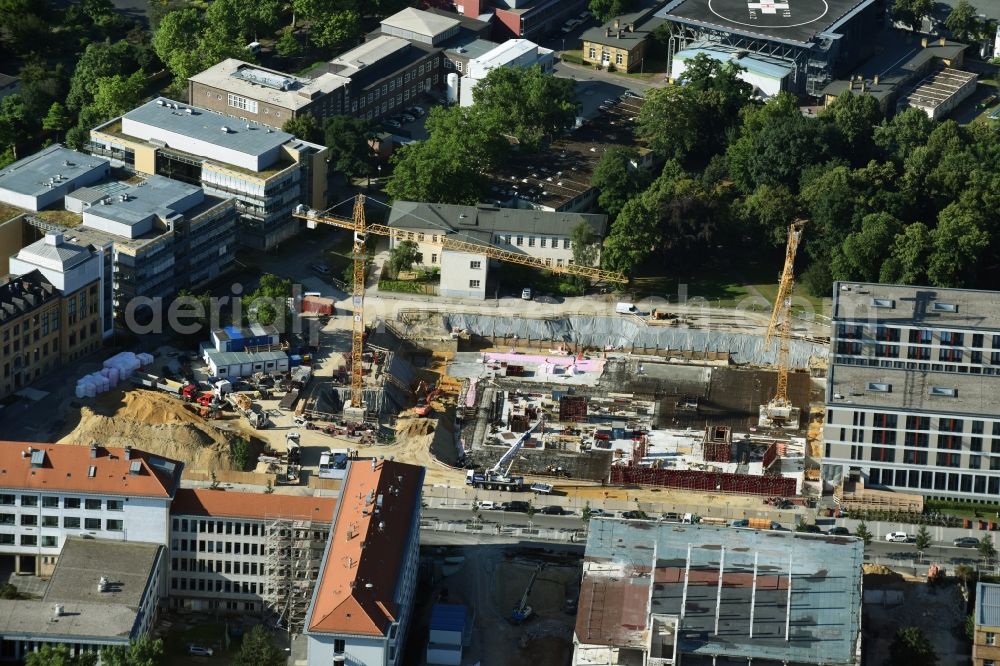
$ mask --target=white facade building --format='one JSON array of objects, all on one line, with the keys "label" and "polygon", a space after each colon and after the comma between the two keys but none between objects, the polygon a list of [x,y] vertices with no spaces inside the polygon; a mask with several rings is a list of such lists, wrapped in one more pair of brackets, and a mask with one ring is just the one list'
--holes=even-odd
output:
[{"label": "white facade building", "polygon": [[49,575],[55,565],[66,538],[81,536],[109,540],[142,542],[165,545],[169,536],[169,505],[179,483],[183,464],[133,449],[113,449],[67,445],[0,442],[0,465],[7,471],[0,483],[0,553],[15,556],[15,571],[24,573]]},{"label": "white facade building", "polygon": [[543,71],[551,73],[554,66],[554,52],[525,39],[511,39],[480,56],[469,60],[465,76],[460,79],[460,105],[464,107],[473,105],[473,90],[480,80],[484,79],[492,69],[504,67],[531,67],[537,65],[541,67]]},{"label": "white facade building", "polygon": [[395,666],[401,663],[411,616],[419,561],[419,524],[424,468],[391,461],[373,460],[351,462],[339,497],[335,519],[306,621],[309,666],[340,664],[347,666]]},{"label": "white facade building", "polygon": [[[180,489],[171,508],[170,572],[170,598],[172,607],[196,610],[261,612],[268,602],[284,607],[288,597],[299,600],[299,618],[291,617],[292,623],[300,625],[314,585],[336,505],[335,498],[238,492],[206,489]],[[287,595],[290,586],[295,594]]]},{"label": "white facade building", "polygon": [[440,267],[440,295],[485,298],[490,261],[484,255],[446,250],[438,244],[443,237],[490,246],[540,259],[547,266],[557,268],[573,263],[572,235],[574,228],[581,224],[588,225],[594,238],[600,243],[607,231],[606,215],[555,212],[527,209],[502,208],[484,204],[469,206],[396,201],[390,213],[388,225],[394,229],[390,242],[391,249],[403,241],[412,241],[418,245],[418,264],[427,268]]},{"label": "white facade building", "polygon": [[54,144],[30,156],[13,163],[0,171],[0,202],[5,203],[32,211],[39,211],[58,203],[69,193],[80,187],[94,183],[107,177],[110,173],[110,162],[100,157],[88,155]]}]

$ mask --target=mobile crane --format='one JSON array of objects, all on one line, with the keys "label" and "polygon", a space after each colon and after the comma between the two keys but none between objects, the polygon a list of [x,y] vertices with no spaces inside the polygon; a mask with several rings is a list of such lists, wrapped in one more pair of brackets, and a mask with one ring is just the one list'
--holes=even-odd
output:
[{"label": "mobile crane", "polygon": [[[355,199],[352,218],[347,218],[333,215],[298,205],[292,215],[306,221],[307,228],[314,229],[321,223],[353,231],[353,271],[352,302],[353,306],[350,401],[344,408],[346,418],[361,421],[364,415],[363,394],[362,360],[364,333],[364,305],[366,262],[365,242],[368,234],[396,237],[400,232],[385,224],[367,224],[365,216],[365,196],[359,193]],[[561,273],[586,277],[593,280],[617,283],[627,283],[627,278],[621,273],[571,263],[563,266],[547,266],[543,259],[477,242],[470,242],[442,234],[437,236],[437,241],[423,241],[448,250],[486,256],[488,258]]]},{"label": "mobile crane", "polygon": [[516,492],[524,489],[524,478],[520,476],[511,476],[510,471],[513,465],[516,455],[535,429],[540,427],[544,423],[540,420],[521,435],[501,457],[493,467],[482,473],[477,473],[473,470],[466,470],[466,484],[475,487],[490,490],[502,490]]}]

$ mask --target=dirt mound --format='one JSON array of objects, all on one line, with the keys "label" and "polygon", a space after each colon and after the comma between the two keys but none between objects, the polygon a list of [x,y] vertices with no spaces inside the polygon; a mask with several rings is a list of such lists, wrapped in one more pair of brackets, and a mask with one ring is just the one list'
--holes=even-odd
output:
[{"label": "dirt mound", "polygon": [[430,435],[434,430],[434,424],[433,420],[424,418],[414,418],[410,419],[401,419],[398,421],[397,434],[397,438],[405,438],[420,437]]},{"label": "dirt mound", "polygon": [[103,394],[88,404],[81,407],[79,422],[72,431],[60,439],[58,443],[88,445],[94,440],[105,446],[118,447],[131,445],[145,451],[184,462],[190,469],[207,470],[235,470],[230,453],[232,444],[238,436],[216,429],[187,409],[181,401],[165,394],[141,389],[126,391],[114,391]]}]

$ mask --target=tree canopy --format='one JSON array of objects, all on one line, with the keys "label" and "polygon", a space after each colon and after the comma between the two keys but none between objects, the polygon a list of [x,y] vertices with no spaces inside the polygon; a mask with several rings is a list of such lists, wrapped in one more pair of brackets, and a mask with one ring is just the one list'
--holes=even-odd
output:
[{"label": "tree canopy", "polygon": [[240,648],[233,660],[234,666],[281,666],[286,663],[287,659],[283,652],[277,647],[267,629],[262,625],[258,624],[243,636]]},{"label": "tree canopy", "polygon": [[473,96],[476,112],[489,129],[515,138],[519,144],[530,150],[537,149],[544,137],[553,135],[572,126],[575,120],[579,105],[574,96],[574,82],[570,79],[556,77],[546,73],[537,65],[529,68],[515,67],[498,67],[492,70],[473,89]]},{"label": "tree canopy", "polygon": [[922,631],[918,627],[911,626],[899,628],[889,648],[889,666],[936,666],[938,659],[930,642]]}]

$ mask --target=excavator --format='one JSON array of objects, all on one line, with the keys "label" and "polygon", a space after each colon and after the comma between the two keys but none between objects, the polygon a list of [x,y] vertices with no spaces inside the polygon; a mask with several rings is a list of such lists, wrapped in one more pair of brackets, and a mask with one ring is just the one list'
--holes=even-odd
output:
[{"label": "excavator", "polygon": [[511,624],[518,625],[530,619],[534,614],[532,607],[528,605],[529,596],[534,583],[537,577],[544,565],[539,563],[531,576],[524,592],[519,602],[513,609],[509,620]]}]

